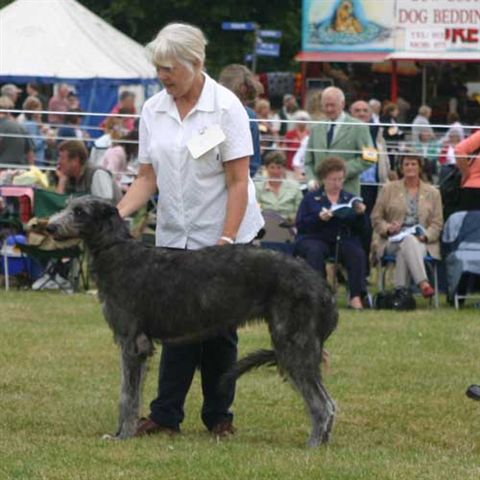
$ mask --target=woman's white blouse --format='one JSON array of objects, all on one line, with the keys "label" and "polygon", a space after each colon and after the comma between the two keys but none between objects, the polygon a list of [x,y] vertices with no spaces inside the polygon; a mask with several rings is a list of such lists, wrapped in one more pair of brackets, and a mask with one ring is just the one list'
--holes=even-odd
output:
[{"label": "woman's white blouse", "polygon": [[[223,163],[243,157],[250,157],[253,153],[252,141],[247,114],[244,107],[233,93],[204,74],[205,82],[197,104],[182,121],[172,97],[164,89],[146,101],[142,110],[139,128],[139,162],[153,165],[156,175],[159,194],[157,212],[156,245],[177,248],[196,249],[216,244],[222,233],[226,213],[227,189]],[[252,240],[263,225],[263,218],[255,198],[255,189],[252,181],[249,177],[247,208],[236,238],[236,243],[246,243]],[[195,160],[187,148],[188,141],[203,132],[212,125],[219,125],[226,137],[224,141]]]}]

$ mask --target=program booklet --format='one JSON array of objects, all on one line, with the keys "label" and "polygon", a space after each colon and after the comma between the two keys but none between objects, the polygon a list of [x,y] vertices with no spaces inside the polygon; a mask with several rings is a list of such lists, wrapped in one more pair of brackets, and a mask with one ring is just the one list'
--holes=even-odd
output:
[{"label": "program booklet", "polygon": [[354,203],[359,202],[363,202],[363,198],[356,196],[355,196],[347,203],[343,203],[332,205],[330,209],[333,214],[336,214],[345,209],[353,209],[353,207]]},{"label": "program booklet", "polygon": [[417,224],[410,227],[407,227],[403,229],[398,233],[389,237],[389,242],[394,243],[398,243],[402,241],[406,236],[411,235],[420,236],[425,234],[425,230],[421,225]]}]

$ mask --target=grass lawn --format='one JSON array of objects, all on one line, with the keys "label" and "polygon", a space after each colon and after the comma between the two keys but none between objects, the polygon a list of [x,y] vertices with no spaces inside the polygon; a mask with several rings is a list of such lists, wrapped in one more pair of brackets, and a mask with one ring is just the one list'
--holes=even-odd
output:
[{"label": "grass lawn", "polygon": [[[115,432],[119,383],[118,352],[95,297],[83,294],[69,296],[42,292],[1,292],[0,300],[0,479],[256,479],[366,479],[477,480],[480,476],[480,404],[466,398],[465,389],[471,383],[480,382],[480,311],[470,307],[458,312],[450,308],[428,309],[421,299],[419,309],[410,313],[368,311],[363,314],[341,309],[339,327],[328,343],[332,363],[324,381],[339,409],[331,445],[313,450],[304,447],[310,427],[300,397],[272,369],[264,368],[244,376],[239,382],[234,408],[238,433],[233,439],[216,443],[204,430],[199,417],[201,396],[197,377],[188,398],[182,436],[172,439],[160,436],[117,442],[102,441],[102,434]],[[270,344],[265,326],[259,323],[240,330],[240,351],[244,352]],[[150,371],[144,391],[143,412],[155,394],[158,352],[150,363]]]}]

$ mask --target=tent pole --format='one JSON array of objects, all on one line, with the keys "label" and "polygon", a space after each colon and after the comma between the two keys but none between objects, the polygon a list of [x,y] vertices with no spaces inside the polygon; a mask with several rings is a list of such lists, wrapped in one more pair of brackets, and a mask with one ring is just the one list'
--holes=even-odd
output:
[{"label": "tent pole", "polygon": [[397,68],[397,64],[396,60],[392,60],[391,79],[391,102],[396,103],[398,96],[398,85]]}]

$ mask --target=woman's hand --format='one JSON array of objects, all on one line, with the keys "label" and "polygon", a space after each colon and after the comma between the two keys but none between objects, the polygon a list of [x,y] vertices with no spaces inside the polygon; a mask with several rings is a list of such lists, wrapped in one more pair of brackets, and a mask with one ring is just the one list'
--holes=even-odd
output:
[{"label": "woman's hand", "polygon": [[355,212],[355,213],[359,215],[364,213],[366,210],[366,205],[362,202],[354,202],[353,209]]},{"label": "woman's hand", "polygon": [[320,220],[325,221],[325,222],[330,220],[333,216],[333,214],[331,211],[331,210],[324,208],[323,207],[319,214],[319,216]]},{"label": "woman's hand", "polygon": [[399,222],[398,222],[395,221],[387,225],[387,232],[389,235],[393,235],[399,232],[401,228],[401,226]]}]

